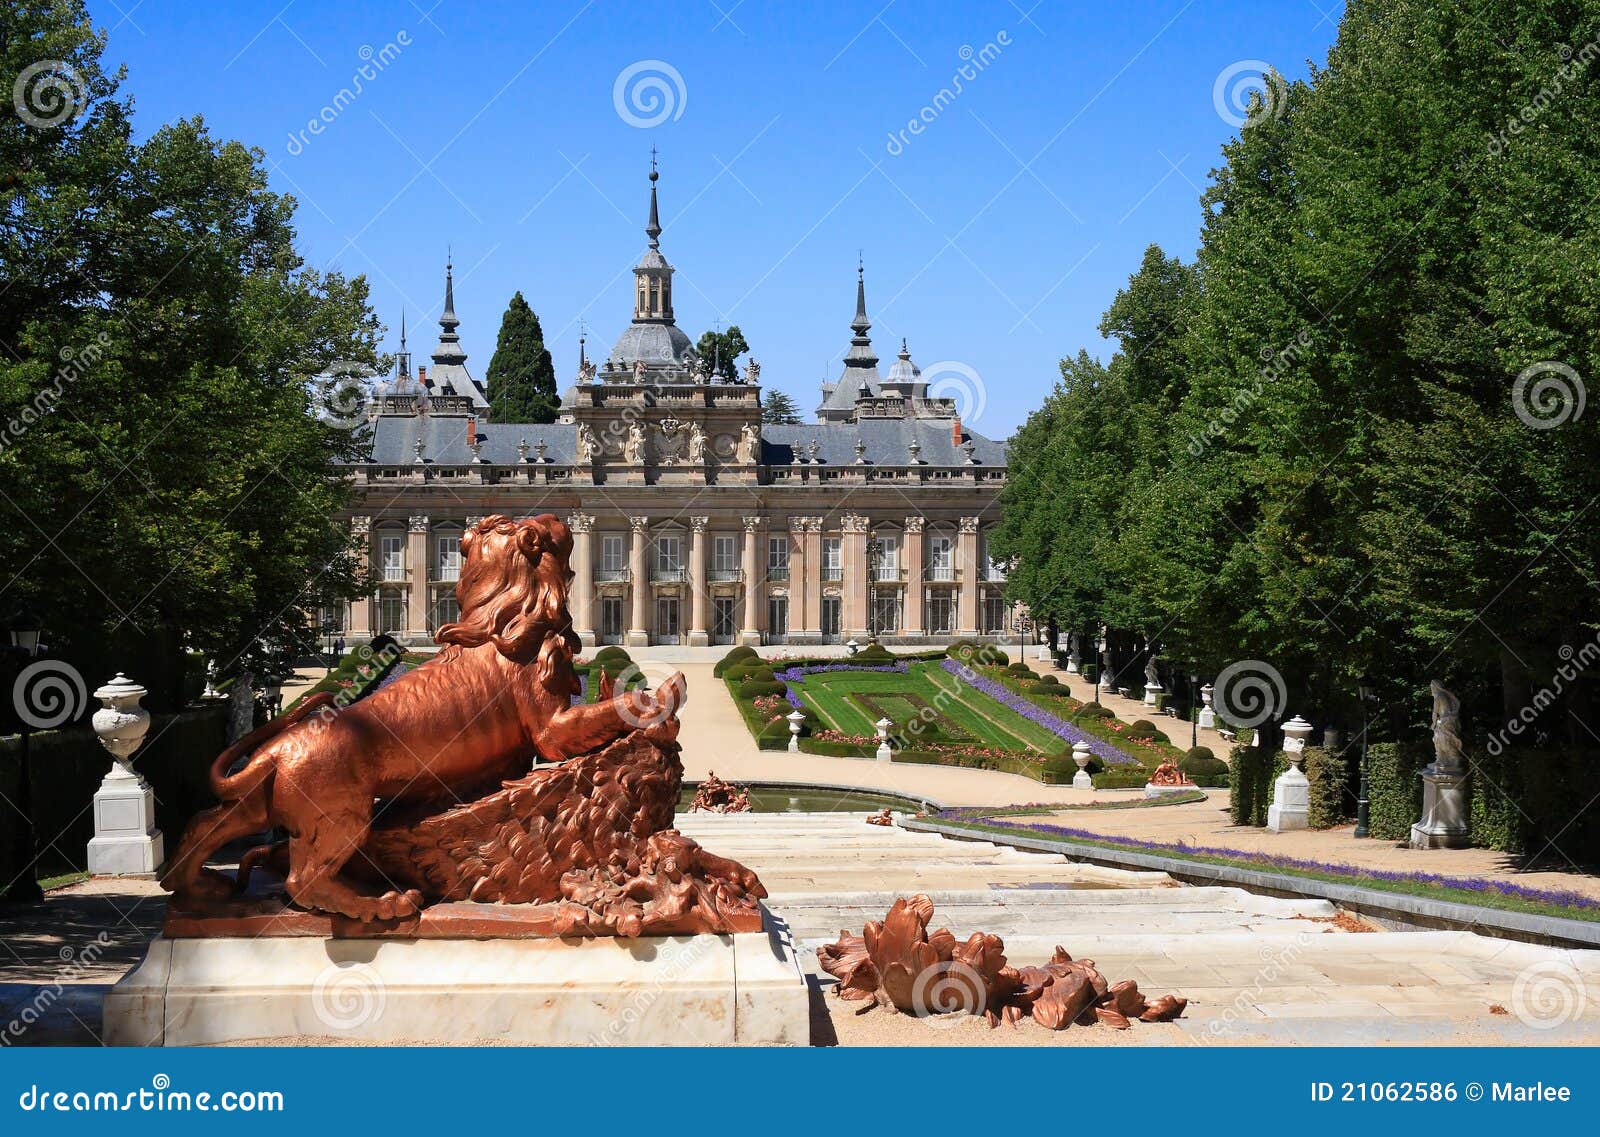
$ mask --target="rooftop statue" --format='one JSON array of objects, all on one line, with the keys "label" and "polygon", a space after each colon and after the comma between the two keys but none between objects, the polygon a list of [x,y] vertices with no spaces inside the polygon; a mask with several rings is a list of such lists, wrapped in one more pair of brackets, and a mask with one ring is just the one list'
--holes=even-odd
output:
[{"label": "rooftop statue", "polygon": [[[519,916],[546,935],[634,935],[742,931],[759,928],[760,881],[740,865],[710,854],[672,828],[682,774],[676,713],[687,692],[682,673],[647,691],[620,692],[601,674],[598,702],[573,702],[580,689],[573,661],[579,646],[567,608],[572,534],[553,514],[519,520],[493,515],[470,527],[461,540],[460,619],[438,630],[441,653],[346,707],[331,693],[316,694],[224,750],[211,766],[211,785],[221,803],[193,818],[162,884],[173,893],[168,919],[205,929],[205,922],[246,919],[291,920],[318,913],[365,924],[428,919],[427,908],[447,901],[483,919],[481,905],[516,904],[524,909],[490,915],[498,927]],[[204,865],[227,842],[276,827],[290,838],[245,853],[236,879]],[[287,899],[247,890],[252,873],[263,864],[282,871]]]}]

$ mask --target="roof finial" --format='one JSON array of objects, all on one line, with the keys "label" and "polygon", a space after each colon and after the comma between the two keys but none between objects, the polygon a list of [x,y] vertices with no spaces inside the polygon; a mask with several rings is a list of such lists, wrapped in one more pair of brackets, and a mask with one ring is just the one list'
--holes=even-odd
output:
[{"label": "roof finial", "polygon": [[406,351],[406,321],[404,308],[402,308],[402,317],[400,333],[400,350],[402,354]]},{"label": "roof finial", "polygon": [[651,168],[649,178],[651,183],[649,217],[646,232],[649,238],[649,245],[652,250],[659,250],[659,237],[662,231],[659,219],[656,184],[659,178],[659,173],[657,169],[656,150],[652,145]]}]

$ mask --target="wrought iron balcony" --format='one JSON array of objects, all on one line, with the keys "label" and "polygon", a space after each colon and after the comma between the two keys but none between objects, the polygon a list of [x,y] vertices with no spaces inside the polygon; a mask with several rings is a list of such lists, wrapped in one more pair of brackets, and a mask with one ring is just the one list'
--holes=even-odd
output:
[{"label": "wrought iron balcony", "polygon": [[601,567],[595,570],[595,582],[602,583],[627,582],[632,578],[629,568],[613,568]]}]

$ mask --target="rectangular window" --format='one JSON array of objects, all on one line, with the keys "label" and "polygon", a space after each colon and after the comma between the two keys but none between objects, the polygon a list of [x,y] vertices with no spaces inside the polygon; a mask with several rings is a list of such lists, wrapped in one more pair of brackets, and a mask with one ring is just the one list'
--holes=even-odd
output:
[{"label": "rectangular window", "polygon": [[788,628],[788,601],[786,597],[776,596],[768,598],[768,612],[767,643],[781,643],[786,641]]},{"label": "rectangular window", "polygon": [[1004,597],[999,594],[985,595],[983,602],[983,630],[988,633],[1004,633],[1008,631],[1008,609]]},{"label": "rectangular window", "polygon": [[399,535],[383,535],[380,539],[382,578],[387,581],[401,581],[405,579],[404,551],[405,538]]},{"label": "rectangular window", "polygon": [[789,539],[785,536],[770,536],[768,540],[767,573],[768,580],[784,580],[788,579],[789,561]]},{"label": "rectangular window", "polygon": [[737,537],[730,535],[715,535],[712,541],[712,556],[711,579],[725,581],[737,579],[740,568],[740,557]]},{"label": "rectangular window", "polygon": [[430,630],[435,631],[447,624],[456,622],[459,618],[460,613],[458,599],[453,589],[442,588],[435,590],[430,616]]},{"label": "rectangular window", "polygon": [[837,596],[823,596],[821,607],[821,632],[824,638],[836,643],[841,635],[841,598]]},{"label": "rectangular window", "polygon": [[620,644],[623,638],[624,626],[624,601],[619,597],[604,597],[601,601],[601,626],[599,630],[599,638],[606,644]]},{"label": "rectangular window", "polygon": [[838,581],[842,579],[842,566],[841,539],[837,537],[824,537],[821,543],[822,579],[830,581]]},{"label": "rectangular window", "polygon": [[928,579],[939,581],[954,580],[954,541],[949,535],[936,535],[929,537],[928,554]]},{"label": "rectangular window", "polygon": [[900,616],[901,606],[898,591],[890,594],[878,596],[872,599],[870,606],[870,633],[874,635],[892,634],[898,632],[900,625]]},{"label": "rectangular window", "polygon": [[655,541],[657,578],[663,580],[675,580],[680,578],[682,570],[681,538],[675,535],[661,535]]},{"label": "rectangular window", "polygon": [[929,595],[926,605],[926,630],[929,635],[948,635],[954,632],[954,614],[955,604],[949,592],[936,592]]},{"label": "rectangular window", "polygon": [[899,576],[898,559],[899,546],[897,537],[886,534],[874,538],[878,543],[878,553],[876,561],[876,580],[897,580]]},{"label": "rectangular window", "polygon": [[406,622],[404,598],[400,590],[388,589],[380,592],[378,604],[378,626],[376,631],[380,633],[386,632],[392,634],[404,631]]},{"label": "rectangular window", "polygon": [[729,644],[733,642],[736,630],[737,610],[737,601],[731,597],[714,597],[712,608],[712,626],[710,630],[710,638],[713,643],[722,644]]},{"label": "rectangular window", "polygon": [[625,538],[621,535],[602,535],[601,546],[600,580],[617,580],[622,578],[626,568],[626,555]]},{"label": "rectangular window", "polygon": [[438,574],[437,578],[441,581],[458,581],[461,561],[460,536],[442,536],[438,539],[437,550]]}]

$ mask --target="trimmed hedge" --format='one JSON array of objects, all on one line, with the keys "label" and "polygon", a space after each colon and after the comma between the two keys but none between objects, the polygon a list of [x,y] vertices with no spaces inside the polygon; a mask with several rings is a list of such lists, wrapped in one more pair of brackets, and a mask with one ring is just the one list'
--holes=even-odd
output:
[{"label": "trimmed hedge", "polygon": [[1398,841],[1408,839],[1411,825],[1420,819],[1422,803],[1421,769],[1432,757],[1431,748],[1424,745],[1387,742],[1371,744],[1368,752],[1369,774],[1369,835],[1373,838]]},{"label": "trimmed hedge", "polygon": [[758,673],[748,676],[738,681],[738,693],[741,698],[749,699],[769,695],[783,695],[787,689],[783,682],[770,677],[771,673],[767,672],[768,678],[762,679]]},{"label": "trimmed hedge", "polygon": [[629,653],[621,647],[616,645],[608,645],[599,649],[592,658],[591,662],[602,665],[613,659],[619,659],[625,662],[632,660]]},{"label": "trimmed hedge", "polygon": [[1215,757],[1212,751],[1206,747],[1195,747],[1188,751],[1178,763],[1179,769],[1197,785],[1207,787],[1221,787],[1230,785],[1230,771],[1227,763]]},{"label": "trimmed hedge", "polygon": [[[1276,779],[1290,767],[1287,758],[1281,751],[1269,757],[1257,748],[1240,745],[1233,749],[1229,782],[1232,792],[1230,796],[1230,817],[1236,825],[1266,826]],[[1336,826],[1344,820],[1344,791],[1345,763],[1342,756],[1319,747],[1307,747],[1303,769],[1309,782],[1308,825],[1315,830]]]},{"label": "trimmed hedge", "polygon": [[713,677],[722,678],[730,667],[743,661],[758,657],[758,653],[752,648],[748,646],[740,646],[732,649],[713,667]]}]

